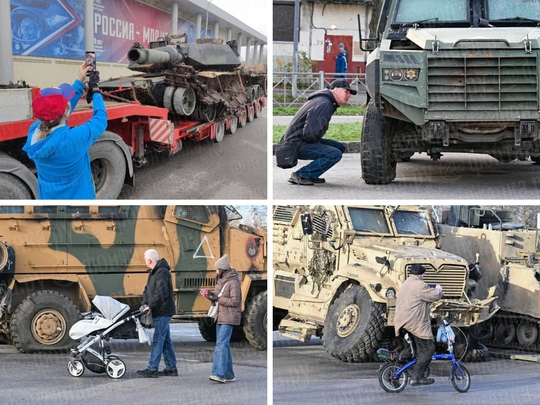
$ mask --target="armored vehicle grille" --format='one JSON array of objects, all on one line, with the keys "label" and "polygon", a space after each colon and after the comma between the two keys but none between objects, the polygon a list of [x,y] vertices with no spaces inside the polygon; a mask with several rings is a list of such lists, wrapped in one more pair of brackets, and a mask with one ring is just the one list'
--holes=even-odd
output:
[{"label": "armored vehicle grille", "polygon": [[295,215],[296,211],[296,209],[292,207],[280,206],[276,206],[273,213],[273,221],[276,222],[281,222],[289,224],[291,223]]},{"label": "armored vehicle grille", "polygon": [[211,287],[215,287],[216,283],[216,277],[209,278],[199,277],[195,278],[184,278],[177,280],[177,285],[178,283],[179,288],[190,289],[195,289]]},{"label": "armored vehicle grille", "polygon": [[460,57],[428,58],[428,102],[430,111],[525,111],[538,111],[537,86],[537,58],[535,54],[524,56],[500,57]]},{"label": "armored vehicle grille", "polygon": [[292,277],[282,276],[280,275],[275,277],[275,295],[281,297],[287,298],[291,298],[294,293],[295,289],[295,279]]},{"label": "armored vehicle grille", "polygon": [[313,230],[323,235],[326,235],[326,238],[329,239],[332,237],[332,230],[328,225],[327,227],[327,222],[325,217],[318,215],[313,215],[312,218]]},{"label": "armored vehicle grille", "polygon": [[[458,299],[463,296],[465,287],[467,270],[464,266],[448,265],[443,265],[437,272],[432,265],[421,263],[427,270],[424,276],[424,282],[428,284],[441,284],[445,298],[453,298]],[[410,266],[409,264],[406,268],[407,275],[409,274]]]}]

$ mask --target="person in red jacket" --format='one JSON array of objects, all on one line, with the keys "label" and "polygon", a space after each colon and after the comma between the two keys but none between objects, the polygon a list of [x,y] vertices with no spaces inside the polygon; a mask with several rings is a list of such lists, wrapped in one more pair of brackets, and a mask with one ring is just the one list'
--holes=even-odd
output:
[{"label": "person in red jacket", "polygon": [[230,339],[235,325],[240,325],[241,321],[241,308],[242,300],[240,284],[240,278],[235,269],[231,268],[227,254],[226,254],[216,261],[215,265],[218,275],[218,280],[213,293],[206,290],[200,290],[201,294],[212,301],[217,301],[218,305],[218,310],[216,330],[216,344],[213,357],[212,372],[209,378],[212,381],[223,383],[236,381],[233,368],[232,357],[230,349]]}]

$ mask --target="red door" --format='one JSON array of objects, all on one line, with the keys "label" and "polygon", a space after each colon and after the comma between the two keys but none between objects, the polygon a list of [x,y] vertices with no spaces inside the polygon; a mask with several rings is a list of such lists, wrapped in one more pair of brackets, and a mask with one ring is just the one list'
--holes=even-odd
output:
[{"label": "red door", "polygon": [[347,73],[357,73],[353,70],[351,70],[353,37],[352,36],[334,35],[326,35],[324,44],[324,61],[319,66],[319,70],[323,70],[325,73],[325,77],[333,79],[333,76],[335,72],[335,66],[336,58],[339,52],[339,44],[343,42],[346,52],[346,56],[348,64],[348,69]]}]

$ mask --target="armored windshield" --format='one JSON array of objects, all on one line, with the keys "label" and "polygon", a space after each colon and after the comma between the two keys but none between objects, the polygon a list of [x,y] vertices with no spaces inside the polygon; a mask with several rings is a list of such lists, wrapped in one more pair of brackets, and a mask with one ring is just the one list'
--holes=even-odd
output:
[{"label": "armored windshield", "polygon": [[449,22],[465,22],[469,21],[468,10],[468,0],[453,1],[443,0],[400,0],[396,10],[392,24],[407,25],[411,26],[417,24],[429,23],[431,25],[438,23]]},{"label": "armored windshield", "polygon": [[392,218],[398,234],[401,235],[409,235],[432,236],[431,227],[430,229],[428,216],[424,212],[404,211],[397,210],[394,214]]},{"label": "armored windshield", "polygon": [[377,209],[355,208],[349,208],[349,210],[354,230],[358,232],[365,232],[381,234],[391,234],[383,209]]},{"label": "armored windshield", "polygon": [[497,20],[516,20],[516,21],[528,19],[536,19],[540,18],[540,3],[536,1],[528,0],[488,0],[487,5],[487,17],[490,22]]}]

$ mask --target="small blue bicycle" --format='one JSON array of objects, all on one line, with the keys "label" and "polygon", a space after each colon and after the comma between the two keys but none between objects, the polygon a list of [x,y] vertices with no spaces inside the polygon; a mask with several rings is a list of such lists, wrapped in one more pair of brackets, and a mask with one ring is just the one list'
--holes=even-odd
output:
[{"label": "small blue bicycle", "polygon": [[[393,393],[401,392],[407,385],[409,381],[409,375],[408,371],[417,361],[414,346],[412,340],[407,333],[405,338],[410,347],[413,358],[405,363],[391,353],[386,349],[379,349],[377,352],[379,358],[386,363],[379,368],[379,382],[381,386],[386,392]],[[446,341],[448,345],[448,353],[442,354],[436,354],[432,356],[432,360],[451,360],[449,377],[455,390],[461,393],[467,392],[471,385],[471,379],[468,371],[455,357],[453,351],[453,339],[443,337],[442,341]],[[443,320],[443,329],[447,336],[453,336],[453,332],[448,322]],[[429,368],[423,376],[428,378],[429,372]]]}]

